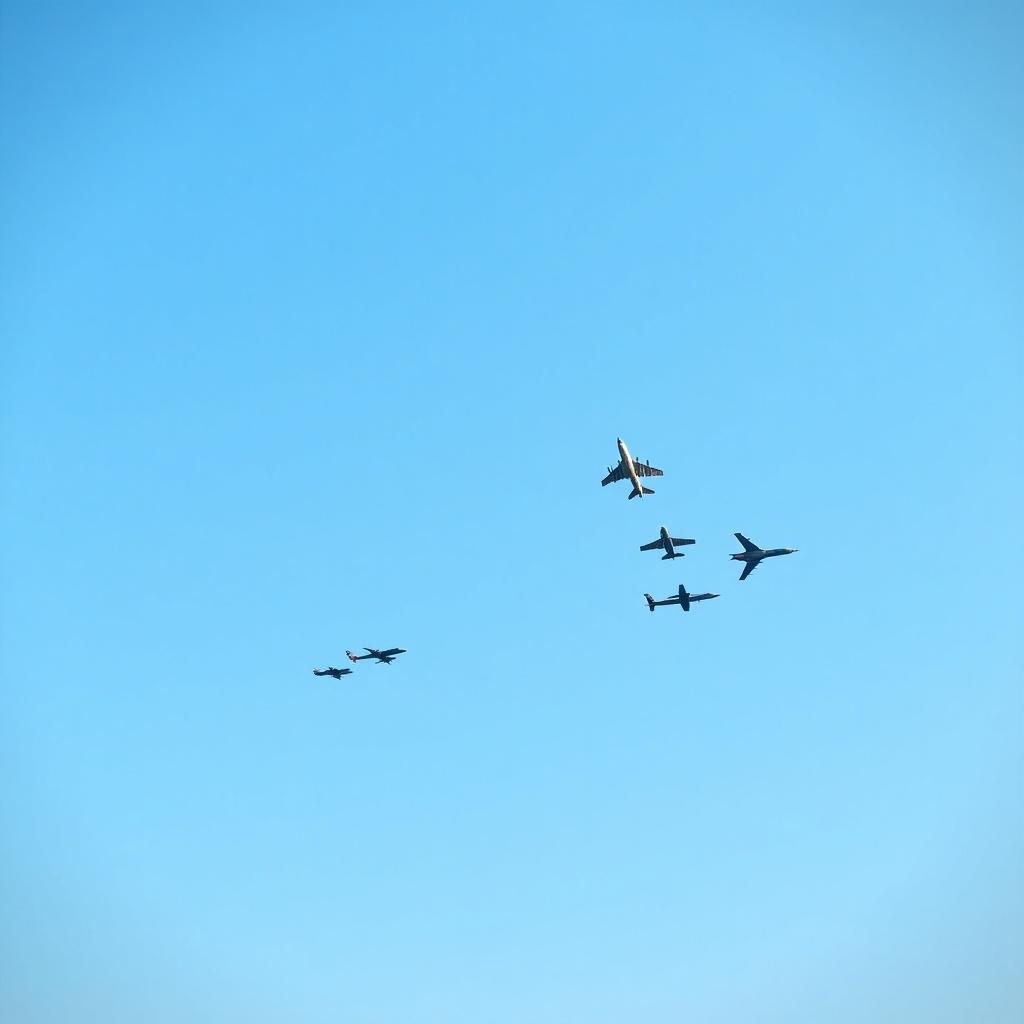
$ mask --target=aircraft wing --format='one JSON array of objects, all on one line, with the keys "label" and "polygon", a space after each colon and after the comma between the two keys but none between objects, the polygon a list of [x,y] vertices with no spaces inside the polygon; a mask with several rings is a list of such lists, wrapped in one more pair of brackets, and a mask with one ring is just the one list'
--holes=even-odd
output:
[{"label": "aircraft wing", "polygon": [[634,459],[633,464],[638,477],[648,477],[665,475],[662,470],[652,467],[648,463],[643,463],[638,460]]},{"label": "aircraft wing", "polygon": [[672,542],[674,546],[679,546],[690,545],[695,543],[695,539],[690,539],[672,538]]},{"label": "aircraft wing", "polygon": [[623,469],[621,462],[620,464],[614,468],[610,470],[606,477],[601,482],[602,486],[625,479],[627,475]]},{"label": "aircraft wing", "polygon": [[664,541],[659,537],[658,539],[647,544],[641,545],[639,551],[647,551],[664,548]]},{"label": "aircraft wing", "polygon": [[379,652],[381,656],[388,657],[400,654],[405,653],[405,649],[395,648],[390,649]]},{"label": "aircraft wing", "polygon": [[745,580],[757,567],[761,562],[747,562],[739,579],[741,581]]},{"label": "aircraft wing", "polygon": [[759,550],[756,544],[755,544],[746,537],[740,533],[735,533],[734,535],[747,552]]}]

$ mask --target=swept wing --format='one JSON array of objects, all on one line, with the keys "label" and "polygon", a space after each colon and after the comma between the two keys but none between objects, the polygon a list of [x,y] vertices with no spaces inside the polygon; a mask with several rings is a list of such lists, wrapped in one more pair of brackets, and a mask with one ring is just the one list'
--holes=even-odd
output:
[{"label": "swept wing", "polygon": [[745,580],[759,565],[761,561],[752,561],[745,564],[743,571],[739,579],[741,581]]},{"label": "swept wing", "polygon": [[[665,475],[662,470],[633,458],[632,463],[637,476],[641,478]],[[621,461],[616,467],[612,468],[601,482],[602,486],[628,478],[629,474]]]},{"label": "swept wing", "polygon": [[638,477],[651,477],[664,475],[663,470],[653,467],[648,463],[643,463],[634,458],[633,465]]}]

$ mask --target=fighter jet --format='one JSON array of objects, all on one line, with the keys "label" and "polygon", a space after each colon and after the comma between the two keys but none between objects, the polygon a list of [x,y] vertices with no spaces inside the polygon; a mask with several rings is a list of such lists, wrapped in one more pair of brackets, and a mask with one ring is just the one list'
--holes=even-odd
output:
[{"label": "fighter jet", "polygon": [[741,533],[733,534],[743,546],[745,550],[741,553],[732,554],[730,559],[742,561],[746,563],[739,579],[741,581],[745,580],[749,575],[760,563],[765,558],[795,553],[798,549],[761,549]]},{"label": "fighter jet", "polygon": [[644,595],[651,613],[657,606],[678,604],[684,612],[689,611],[692,603],[716,598],[720,595],[711,593],[697,594],[689,594],[684,586],[680,583],[677,596],[657,601],[649,594]]},{"label": "fighter jet", "polygon": [[341,668],[329,667],[326,669],[320,669],[314,668],[312,673],[316,676],[331,676],[336,679],[340,679],[341,676],[350,674],[354,671],[349,668]]},{"label": "fighter jet", "polygon": [[619,463],[615,468],[609,467],[607,476],[601,482],[603,487],[612,482],[628,479],[632,482],[633,488],[627,498],[631,499],[646,494],[653,494],[654,490],[641,486],[639,477],[662,476],[664,471],[650,466],[650,462],[644,463],[632,458],[625,443],[621,438],[617,438],[617,444],[620,455]]},{"label": "fighter jet", "polygon": [[663,549],[667,552],[662,556],[662,560],[669,560],[678,557],[685,557],[684,553],[674,551],[676,545],[682,546],[694,544],[696,540],[670,537],[666,526],[661,526],[659,539],[640,546],[640,551],[647,551],[657,549]]},{"label": "fighter jet", "polygon": [[406,653],[406,649],[395,648],[383,650],[364,648],[368,653],[364,655],[356,655],[346,649],[346,654],[352,662],[369,659],[376,659],[378,664],[391,664],[399,654]]}]

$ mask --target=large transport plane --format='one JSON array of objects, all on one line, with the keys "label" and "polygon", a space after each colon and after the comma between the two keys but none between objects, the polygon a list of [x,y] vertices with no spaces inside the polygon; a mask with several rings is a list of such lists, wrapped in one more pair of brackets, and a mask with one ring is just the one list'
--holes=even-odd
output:
[{"label": "large transport plane", "polygon": [[739,579],[741,581],[745,580],[764,558],[774,557],[794,553],[799,549],[778,548],[774,549],[762,549],[740,533],[733,534],[744,548],[743,552],[730,555],[731,560],[738,560],[746,563]]},{"label": "large transport plane", "polygon": [[678,604],[684,612],[689,611],[692,603],[713,599],[720,596],[712,593],[696,594],[689,594],[683,584],[679,584],[677,596],[657,601],[649,594],[644,595],[651,613],[657,606],[672,605]]},{"label": "large transport plane", "polygon": [[684,553],[675,551],[675,546],[693,545],[696,541],[692,539],[673,538],[669,534],[666,526],[661,526],[659,539],[640,546],[640,552],[658,549],[662,549],[666,551],[661,560],[668,560],[680,557],[685,557]]},{"label": "large transport plane", "polygon": [[376,659],[378,664],[391,664],[399,654],[406,653],[406,649],[395,648],[384,650],[364,648],[368,653],[363,655],[356,655],[346,649],[346,654],[352,662],[369,659]]},{"label": "large transport plane", "polygon": [[609,467],[607,476],[601,482],[602,486],[625,479],[629,479],[634,487],[628,497],[630,499],[647,494],[654,494],[653,490],[642,486],[639,477],[663,476],[663,470],[652,467],[649,462],[644,463],[632,458],[625,443],[621,438],[617,438],[617,444],[620,456],[619,464],[615,468]]}]

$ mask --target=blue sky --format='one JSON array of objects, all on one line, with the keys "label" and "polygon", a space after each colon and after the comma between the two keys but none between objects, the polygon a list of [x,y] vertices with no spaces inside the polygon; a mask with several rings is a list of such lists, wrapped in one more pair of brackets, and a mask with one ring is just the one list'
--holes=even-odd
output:
[{"label": "blue sky", "polygon": [[[1020,621],[1022,242],[1021,13],[1011,4],[668,5],[106,4],[8,3],[0,20],[0,243],[3,801],[0,1017],[21,1022],[574,1022],[653,1021],[1009,1024],[1024,1015]],[[619,436],[666,473],[643,504],[600,484]],[[397,644],[410,652],[391,668],[363,664],[341,682],[312,678],[313,665],[343,664],[344,648]],[[738,584],[732,531],[800,551]],[[698,542],[673,564],[636,551],[663,523]],[[643,605],[682,583],[723,595],[687,615]]]}]

